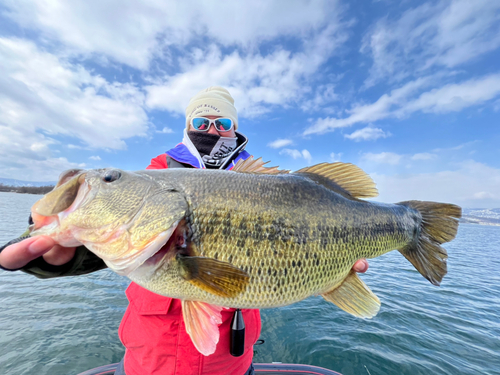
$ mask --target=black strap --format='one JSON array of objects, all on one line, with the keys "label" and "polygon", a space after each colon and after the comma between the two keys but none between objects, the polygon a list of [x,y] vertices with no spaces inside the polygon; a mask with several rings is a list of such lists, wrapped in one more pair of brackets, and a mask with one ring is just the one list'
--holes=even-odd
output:
[{"label": "black strap", "polygon": [[243,355],[244,351],[245,337],[245,325],[242,313],[240,309],[236,309],[231,323],[230,336],[230,354],[235,357],[239,357],[239,356]]}]

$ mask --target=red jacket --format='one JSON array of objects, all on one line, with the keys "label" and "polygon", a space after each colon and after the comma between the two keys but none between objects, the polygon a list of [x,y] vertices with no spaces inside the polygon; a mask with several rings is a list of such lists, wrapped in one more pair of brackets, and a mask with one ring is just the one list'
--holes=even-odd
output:
[{"label": "red jacket", "polygon": [[[151,292],[132,282],[125,292],[130,303],[119,327],[119,336],[126,349],[125,356],[125,371],[127,375],[197,375],[206,374],[217,375],[244,374],[250,366],[253,356],[253,346],[259,337],[261,329],[260,310],[242,310],[245,323],[245,353],[239,357],[232,357],[229,352],[230,325],[235,309],[221,310],[223,323],[219,326],[220,332],[220,339],[215,352],[209,356],[204,356],[197,351],[185,329],[182,313],[180,300],[164,297]],[[168,168],[165,153],[153,159],[147,169],[161,169]]]}]

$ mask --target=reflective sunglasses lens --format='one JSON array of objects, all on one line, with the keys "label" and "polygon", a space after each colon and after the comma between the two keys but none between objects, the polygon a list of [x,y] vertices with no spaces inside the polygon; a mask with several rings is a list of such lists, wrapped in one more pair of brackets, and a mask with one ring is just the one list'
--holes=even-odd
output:
[{"label": "reflective sunglasses lens", "polygon": [[215,120],[215,125],[218,131],[227,131],[231,129],[233,124],[231,119],[227,118],[220,118]]},{"label": "reflective sunglasses lens", "polygon": [[199,130],[207,130],[209,126],[210,122],[208,119],[204,118],[193,118],[192,121],[192,125],[194,129]]}]

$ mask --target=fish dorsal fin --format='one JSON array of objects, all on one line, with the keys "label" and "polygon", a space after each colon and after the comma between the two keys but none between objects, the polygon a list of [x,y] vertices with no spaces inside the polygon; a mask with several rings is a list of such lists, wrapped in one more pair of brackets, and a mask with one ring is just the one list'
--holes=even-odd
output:
[{"label": "fish dorsal fin", "polygon": [[333,303],[345,311],[357,317],[364,318],[371,318],[377,314],[380,308],[380,300],[359,277],[354,271],[350,271],[349,275],[344,280],[340,286],[333,290],[323,294],[322,295],[325,300]]},{"label": "fish dorsal fin", "polygon": [[339,162],[335,163],[323,163],[301,169],[292,173],[304,175],[310,178],[314,181],[330,189],[344,194],[354,198],[370,198],[378,196],[378,192],[374,181],[360,168],[352,164]]},{"label": "fish dorsal fin", "polygon": [[197,350],[202,354],[206,356],[213,354],[215,352],[217,344],[219,340],[219,326],[222,322],[221,311],[223,307],[208,304],[203,302],[195,301],[189,301],[181,300],[183,319],[185,324],[185,328]]},{"label": "fish dorsal fin", "polygon": [[242,173],[270,174],[274,175],[277,174],[286,174],[291,171],[285,170],[278,170],[279,166],[271,167],[265,167],[264,165],[270,162],[263,162],[262,158],[254,159],[252,156],[244,160],[240,159],[236,164],[231,170],[232,171]]}]

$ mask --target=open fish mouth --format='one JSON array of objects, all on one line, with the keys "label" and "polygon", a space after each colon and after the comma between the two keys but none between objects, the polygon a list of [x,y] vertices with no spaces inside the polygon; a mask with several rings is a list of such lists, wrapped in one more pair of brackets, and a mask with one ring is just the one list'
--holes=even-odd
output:
[{"label": "open fish mouth", "polygon": [[[47,194],[32,207],[32,214],[38,217],[52,217],[52,216],[64,213],[68,214],[78,208],[85,198],[90,190],[86,181],[86,174],[81,171],[71,170],[65,173],[61,176],[57,185],[52,191]],[[39,226],[43,225],[43,221],[37,225],[36,219],[34,216],[35,228],[37,230]]]},{"label": "open fish mouth", "polygon": [[57,238],[55,238],[60,245],[67,247],[81,246],[81,242],[75,239],[71,233],[58,231],[61,225],[61,221],[81,206],[86,201],[91,197],[91,189],[85,178],[86,174],[79,171],[72,170],[67,173],[72,173],[71,177],[63,175],[54,189],[33,205],[31,212],[33,223],[30,229],[32,235],[50,235],[57,232]]}]

